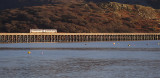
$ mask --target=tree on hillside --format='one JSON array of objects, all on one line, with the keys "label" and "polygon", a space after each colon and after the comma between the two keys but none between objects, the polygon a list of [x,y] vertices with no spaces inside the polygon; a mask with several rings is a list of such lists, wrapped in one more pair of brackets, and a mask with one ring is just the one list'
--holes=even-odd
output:
[{"label": "tree on hillside", "polygon": [[1,17],[0,19],[0,31],[6,31],[5,27],[4,27]]}]

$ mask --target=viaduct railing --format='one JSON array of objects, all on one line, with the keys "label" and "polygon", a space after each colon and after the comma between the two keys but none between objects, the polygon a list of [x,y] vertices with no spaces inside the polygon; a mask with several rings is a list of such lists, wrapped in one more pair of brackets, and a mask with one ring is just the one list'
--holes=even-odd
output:
[{"label": "viaduct railing", "polygon": [[160,40],[160,33],[0,33],[0,43],[24,43],[41,42],[76,42],[93,41],[127,41],[144,40]]}]

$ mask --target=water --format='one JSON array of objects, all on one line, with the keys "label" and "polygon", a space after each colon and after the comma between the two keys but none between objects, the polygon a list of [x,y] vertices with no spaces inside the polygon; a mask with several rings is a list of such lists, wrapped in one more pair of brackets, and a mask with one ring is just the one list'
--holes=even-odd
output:
[{"label": "water", "polygon": [[[8,47],[23,48],[160,48],[160,41],[158,40],[154,40],[156,41],[118,41],[102,42],[85,42],[69,43],[44,43],[46,44],[42,43],[19,43],[5,44],[1,44],[0,47]],[[114,42],[115,44],[115,45],[113,44]],[[132,46],[127,46],[130,45]]]},{"label": "water", "polygon": [[[108,42],[91,42],[71,43],[27,43],[5,44],[0,44],[0,78],[160,78],[160,41],[156,40],[158,41],[120,41],[112,42],[114,41]],[[31,54],[26,53],[30,50]],[[10,48],[14,48],[15,49],[10,49]],[[37,49],[32,49],[32,48],[36,48]]]}]

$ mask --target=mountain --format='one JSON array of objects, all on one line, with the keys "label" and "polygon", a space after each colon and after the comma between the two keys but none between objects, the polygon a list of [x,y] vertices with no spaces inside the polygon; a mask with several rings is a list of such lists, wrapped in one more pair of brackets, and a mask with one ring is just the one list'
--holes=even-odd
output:
[{"label": "mountain", "polygon": [[81,0],[77,1],[75,0],[71,1],[71,0],[67,1],[65,0],[65,2],[62,0],[62,2],[55,2],[55,0],[53,4],[48,4],[36,6],[31,6],[22,8],[8,9],[0,11],[0,32],[29,32],[29,29],[37,29],[35,28],[44,29],[57,29],[59,33],[60,32],[68,32],[72,33],[77,32],[81,33],[88,32],[92,33],[96,32],[103,33],[110,33],[114,32],[117,33],[124,32],[122,33],[129,32],[159,32],[160,30],[160,10],[158,9],[153,9],[152,7],[148,7],[140,5],[135,5],[125,4],[114,2],[104,2],[100,3],[90,2],[85,2]]},{"label": "mountain", "polygon": [[126,4],[136,4],[145,6],[149,6],[154,8],[156,9],[160,9],[160,5],[158,4],[160,4],[160,0],[1,0],[0,3],[0,10],[11,9],[15,8],[19,8],[31,6],[39,6],[47,4],[48,4],[63,3],[61,2],[65,3],[72,2],[72,3],[77,2],[81,2],[83,1],[90,2],[90,1],[98,3],[103,2],[116,2]]},{"label": "mountain", "polygon": [[139,4],[138,5],[148,6],[152,7],[156,9],[160,9],[160,0],[85,0],[88,2],[92,1],[93,2],[99,3],[100,2],[116,2],[126,4],[137,4],[135,5]]},{"label": "mountain", "polygon": [[77,2],[81,1],[79,0],[1,0],[0,3],[0,10],[11,9],[16,8],[20,8],[32,6],[39,6],[48,4],[52,4],[65,3],[74,2],[72,3]]}]

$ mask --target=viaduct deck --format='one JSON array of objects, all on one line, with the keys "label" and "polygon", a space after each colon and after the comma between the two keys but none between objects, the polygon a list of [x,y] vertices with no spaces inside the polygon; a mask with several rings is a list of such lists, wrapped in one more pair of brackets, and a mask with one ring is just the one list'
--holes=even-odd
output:
[{"label": "viaduct deck", "polygon": [[160,33],[0,33],[0,43],[22,43],[39,42],[75,42],[92,41],[129,41],[133,40],[131,41],[140,40],[160,40]]}]

